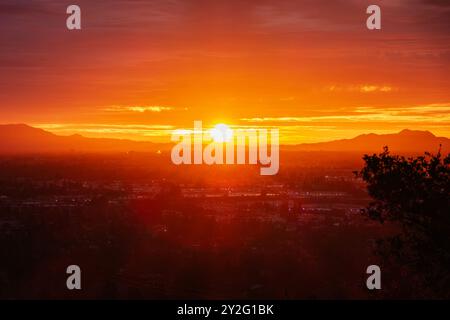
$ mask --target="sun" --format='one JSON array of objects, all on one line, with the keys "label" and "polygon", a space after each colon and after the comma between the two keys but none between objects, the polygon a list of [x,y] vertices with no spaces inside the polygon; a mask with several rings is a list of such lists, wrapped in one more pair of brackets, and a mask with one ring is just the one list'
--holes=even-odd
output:
[{"label": "sun", "polygon": [[233,135],[233,131],[228,125],[224,124],[217,124],[216,126],[209,131],[210,135],[214,142],[219,143],[228,142],[232,139]]}]

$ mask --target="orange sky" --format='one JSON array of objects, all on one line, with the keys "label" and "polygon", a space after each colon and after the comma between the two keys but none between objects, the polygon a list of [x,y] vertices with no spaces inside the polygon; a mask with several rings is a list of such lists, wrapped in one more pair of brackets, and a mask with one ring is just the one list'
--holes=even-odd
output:
[{"label": "orange sky", "polygon": [[[82,31],[68,31],[65,26],[67,2],[56,0],[3,0],[0,5],[0,123],[27,123],[60,134],[127,138],[165,142],[174,128],[191,128],[194,120],[202,120],[207,126],[221,122],[236,126],[280,127],[281,141],[292,143],[311,142],[350,137],[363,133],[397,132],[405,128],[429,130],[438,135],[450,137],[450,22],[450,2],[442,0],[400,0],[378,1],[348,0],[321,1],[259,0],[158,0],[154,1],[126,0],[75,1],[82,8]],[[365,26],[366,6],[377,3],[382,9],[382,31],[368,31]]]}]

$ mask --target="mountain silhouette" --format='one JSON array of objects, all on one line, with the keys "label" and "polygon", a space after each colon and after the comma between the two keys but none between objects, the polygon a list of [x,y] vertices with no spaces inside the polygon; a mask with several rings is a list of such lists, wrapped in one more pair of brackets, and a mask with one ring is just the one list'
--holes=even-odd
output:
[{"label": "mountain silhouette", "polygon": [[141,142],[129,140],[115,139],[91,138],[87,138],[77,134],[69,136],[59,136],[41,129],[32,127],[24,124],[10,124],[6,125],[0,125],[0,153],[57,153],[80,152],[126,152],[130,151],[147,152],[152,152],[157,150],[161,146],[157,144],[149,142]]},{"label": "mountain silhouette", "polygon": [[[142,152],[154,152],[158,150],[169,150],[172,144],[157,144],[157,143],[118,139],[94,138],[87,138],[77,134],[69,136],[59,136],[44,130],[36,128],[23,124],[0,125],[0,154],[23,153],[57,153],[80,152],[127,152],[131,151]],[[393,152],[421,152],[427,151],[435,153],[442,144],[442,152],[450,152],[450,139],[443,137],[437,137],[428,131],[405,130],[398,133],[392,134],[364,134],[351,139],[345,139],[319,143],[313,143],[283,146],[283,150],[300,151],[344,151],[367,152],[380,152],[385,145]]]},{"label": "mountain silhouette", "polygon": [[313,143],[296,145],[294,150],[309,151],[350,151],[373,152],[377,152],[382,150],[384,146],[388,146],[390,151],[399,153],[416,152],[422,152],[427,151],[435,154],[439,149],[440,145],[442,146],[442,151],[446,152],[450,151],[450,139],[443,137],[437,137],[429,131],[410,130],[406,129],[398,133],[390,134],[363,134],[351,139],[345,139],[319,143]]}]

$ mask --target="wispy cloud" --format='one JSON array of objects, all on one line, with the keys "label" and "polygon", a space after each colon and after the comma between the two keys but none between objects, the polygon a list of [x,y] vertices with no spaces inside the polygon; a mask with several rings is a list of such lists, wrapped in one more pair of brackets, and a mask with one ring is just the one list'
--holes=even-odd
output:
[{"label": "wispy cloud", "polygon": [[352,92],[369,93],[373,93],[377,92],[386,93],[399,90],[397,88],[387,85],[365,84],[360,84],[362,85],[350,85],[344,86],[336,85],[332,85],[325,87],[325,91],[334,92]]},{"label": "wispy cloud", "polygon": [[425,105],[409,106],[399,106],[386,108],[374,107],[360,107],[356,108],[355,112],[364,113],[380,113],[389,114],[393,116],[418,116],[425,117],[425,116],[440,117],[441,116],[446,117],[450,116],[450,102],[448,103],[438,103]]},{"label": "wispy cloud", "polygon": [[323,122],[360,122],[364,121],[377,122],[410,123],[424,123],[450,125],[450,102],[448,103],[440,103],[424,105],[410,106],[380,107],[369,106],[367,107],[358,107],[346,113],[331,115],[305,116],[264,117],[242,118],[239,120],[250,123],[300,123]]},{"label": "wispy cloud", "polygon": [[65,135],[80,134],[87,137],[118,138],[128,138],[138,140],[148,140],[148,138],[155,138],[156,142],[160,138],[163,140],[169,136],[174,128],[172,125],[156,124],[149,125],[129,124],[117,124],[75,123],[65,123],[61,124],[55,123],[39,123],[32,126],[43,129],[59,135]]},{"label": "wispy cloud", "polygon": [[112,105],[114,106],[110,106],[102,108],[103,111],[114,112],[137,112],[141,113],[148,112],[155,112],[159,113],[165,111],[170,111],[175,109],[174,107],[150,105],[151,106],[142,105],[130,106]]}]

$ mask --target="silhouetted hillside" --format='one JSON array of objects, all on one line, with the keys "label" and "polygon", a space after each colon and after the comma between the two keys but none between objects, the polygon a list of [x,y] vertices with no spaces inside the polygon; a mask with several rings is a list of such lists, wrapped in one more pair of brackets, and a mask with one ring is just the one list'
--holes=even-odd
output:
[{"label": "silhouetted hillside", "polygon": [[364,134],[351,139],[345,139],[321,143],[303,144],[297,145],[292,149],[302,151],[352,151],[375,152],[382,150],[383,146],[388,146],[390,151],[395,152],[425,152],[423,151],[435,152],[439,149],[439,145],[442,145],[442,150],[447,153],[450,149],[450,139],[443,137],[437,137],[428,131],[418,131],[405,129],[398,133],[394,134]]},{"label": "silhouetted hillside", "polygon": [[[131,140],[87,138],[80,135],[64,136],[59,136],[49,132],[23,124],[13,124],[9,125],[0,125],[0,153],[56,153],[79,152],[127,152],[131,151],[142,152],[153,152],[159,150],[168,150],[172,144],[159,144],[148,142],[140,142]],[[291,146],[284,146],[282,150],[303,151],[332,151],[377,152],[387,145],[392,152],[436,152],[441,144],[444,152],[450,151],[450,139],[443,137],[437,137],[428,131],[404,130],[396,134],[364,134],[351,139],[346,139],[320,143],[302,144]]]},{"label": "silhouetted hillside", "polygon": [[149,142],[140,142],[128,140],[112,139],[101,139],[87,138],[80,135],[64,136],[59,136],[43,130],[22,124],[13,124],[11,125],[0,125],[0,153],[47,153],[52,152],[56,153],[75,152],[126,152],[130,151],[149,152],[155,151],[162,146]]}]

